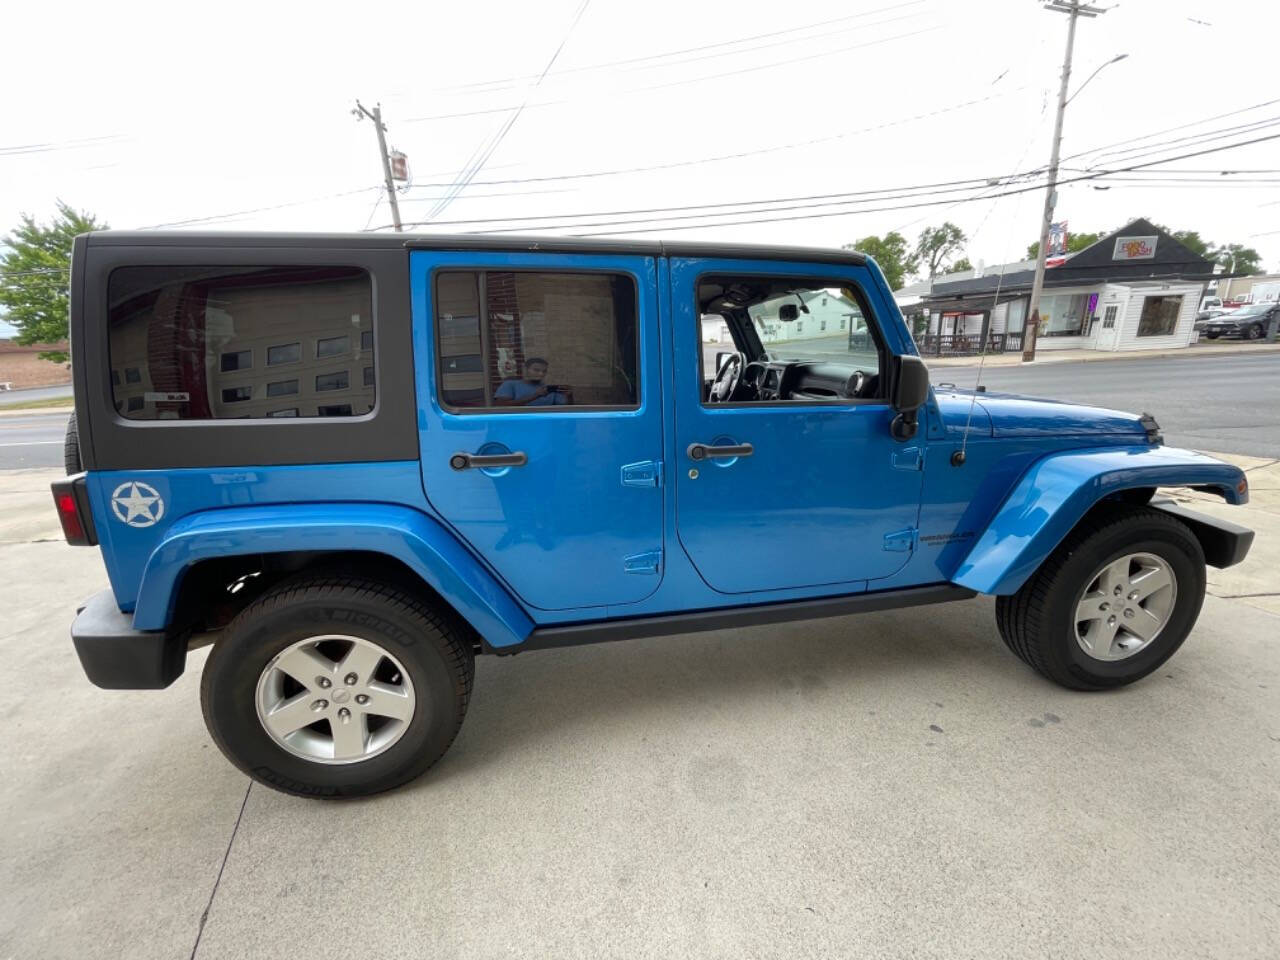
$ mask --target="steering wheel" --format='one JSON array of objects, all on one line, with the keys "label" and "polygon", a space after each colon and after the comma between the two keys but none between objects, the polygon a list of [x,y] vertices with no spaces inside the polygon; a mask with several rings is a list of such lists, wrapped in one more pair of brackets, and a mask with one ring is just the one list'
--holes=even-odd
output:
[{"label": "steering wheel", "polygon": [[740,353],[732,353],[726,357],[716,374],[710,388],[709,397],[709,402],[726,402],[730,400],[739,384],[745,364],[745,357]]}]

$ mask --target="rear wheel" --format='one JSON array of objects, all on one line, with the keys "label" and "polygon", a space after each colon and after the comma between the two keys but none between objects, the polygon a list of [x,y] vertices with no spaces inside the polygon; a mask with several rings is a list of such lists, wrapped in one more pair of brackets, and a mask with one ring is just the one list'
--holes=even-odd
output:
[{"label": "rear wheel", "polygon": [[1247,338],[1251,340],[1260,340],[1264,335],[1264,327],[1260,324],[1254,324],[1248,328],[1247,334]]},{"label": "rear wheel", "polygon": [[466,629],[410,593],[377,582],[340,576],[296,580],[271,590],[237,615],[213,650],[202,674],[201,699],[207,727],[221,750],[242,771],[270,787],[298,795],[338,797],[371,794],[396,787],[421,774],[446,752],[459,730],[466,711],[474,676],[473,652]]},{"label": "rear wheel", "polygon": [[1082,522],[1013,596],[997,598],[997,623],[1003,639],[1013,652],[1047,678],[1072,689],[1097,690],[1123,686],[1148,675],[1171,657],[1188,635],[1200,611],[1205,591],[1205,562],[1199,542],[1185,524],[1157,510],[1117,507],[1100,510]]}]

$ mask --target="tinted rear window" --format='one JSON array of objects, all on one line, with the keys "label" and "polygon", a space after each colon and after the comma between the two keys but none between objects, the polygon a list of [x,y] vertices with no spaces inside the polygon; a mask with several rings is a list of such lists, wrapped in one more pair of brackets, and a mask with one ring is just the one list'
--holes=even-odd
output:
[{"label": "tinted rear window", "polygon": [[[109,283],[109,344],[111,368],[125,371],[123,383],[113,382],[114,406],[120,415],[133,420],[351,416],[370,413],[375,403],[374,381],[362,372],[374,362],[371,281],[364,269],[344,267],[122,267],[111,272]],[[283,412],[276,397],[284,393],[296,395],[296,407]],[[281,365],[288,365],[288,381],[281,379]]]}]

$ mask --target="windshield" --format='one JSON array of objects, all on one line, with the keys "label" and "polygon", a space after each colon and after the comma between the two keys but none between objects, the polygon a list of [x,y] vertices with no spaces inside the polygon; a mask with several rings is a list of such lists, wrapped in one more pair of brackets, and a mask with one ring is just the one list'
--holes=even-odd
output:
[{"label": "windshield", "polygon": [[1272,304],[1264,303],[1260,303],[1246,306],[1230,312],[1229,316],[1233,319],[1257,315],[1264,313],[1269,309]]},{"label": "windshield", "polygon": [[850,289],[837,288],[799,287],[792,292],[748,306],[748,314],[769,360],[837,360],[853,363],[865,369],[875,369],[878,362],[878,348],[858,301]]}]

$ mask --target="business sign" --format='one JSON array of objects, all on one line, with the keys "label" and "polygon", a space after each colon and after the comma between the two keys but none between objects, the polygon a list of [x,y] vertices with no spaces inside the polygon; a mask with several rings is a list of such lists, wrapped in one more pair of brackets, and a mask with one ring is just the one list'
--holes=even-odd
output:
[{"label": "business sign", "polygon": [[1047,256],[1064,256],[1067,252],[1067,243],[1068,237],[1066,221],[1050,224],[1046,252]]},{"label": "business sign", "polygon": [[1115,242],[1112,260],[1146,260],[1153,259],[1155,255],[1158,236],[1139,236],[1137,237],[1118,237]]},{"label": "business sign", "polygon": [[389,164],[391,171],[392,179],[396,181],[407,181],[409,177],[407,156],[403,153],[398,151],[392,151],[389,155]]}]

